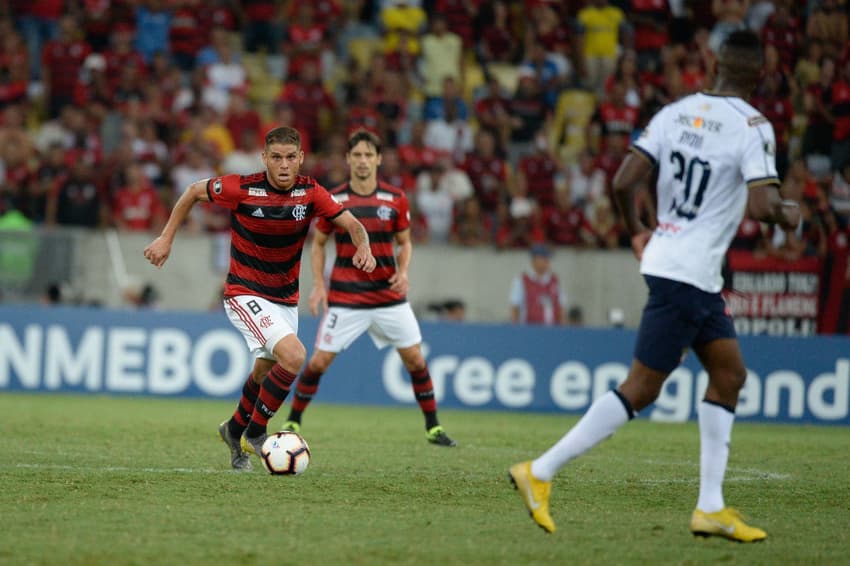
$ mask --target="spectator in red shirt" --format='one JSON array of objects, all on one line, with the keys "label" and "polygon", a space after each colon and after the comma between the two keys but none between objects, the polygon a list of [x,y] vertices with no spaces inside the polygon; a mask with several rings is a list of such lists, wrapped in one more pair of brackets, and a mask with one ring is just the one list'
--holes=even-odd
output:
[{"label": "spectator in red shirt", "polygon": [[833,170],[837,170],[850,161],[850,57],[842,62],[839,74],[832,86],[830,112],[834,119],[833,140],[831,151],[831,157]]},{"label": "spectator in red shirt", "polygon": [[257,133],[261,127],[261,119],[259,114],[249,103],[246,96],[241,91],[232,91],[229,97],[229,103],[226,114],[225,124],[230,133],[233,140],[241,140],[244,132],[249,130]]},{"label": "spectator in red shirt", "polygon": [[523,157],[520,161],[517,172],[517,184],[522,192],[526,192],[541,208],[545,209],[554,206],[554,179],[560,168],[551,151],[547,137],[541,132],[535,137],[535,153]]},{"label": "spectator in red shirt", "polygon": [[410,171],[403,167],[398,150],[394,147],[384,147],[382,150],[382,157],[379,172],[380,178],[391,185],[401,188],[407,193],[409,200],[414,200],[412,196],[416,189],[416,178]]},{"label": "spectator in red shirt", "polygon": [[474,149],[466,155],[463,168],[471,180],[475,194],[485,215],[494,220],[499,207],[505,202],[509,193],[509,167],[506,161],[496,153],[496,143],[492,133],[487,130],[479,130],[475,137]]},{"label": "spectator in red shirt", "polygon": [[769,75],[763,78],[758,94],[752,100],[753,106],[757,109],[766,117],[773,127],[776,141],[776,166],[780,179],[784,178],[788,167],[788,149],[793,116],[793,109],[790,96],[780,94],[779,86],[775,75]]},{"label": "spectator in red shirt", "polygon": [[126,185],[118,190],[113,199],[113,222],[118,229],[132,231],[159,231],[166,220],[167,212],[160,199],[159,195],[147,179],[141,167],[136,164],[132,164],[125,171]]},{"label": "spectator in red shirt", "polygon": [[522,156],[532,153],[534,149],[534,139],[537,133],[544,125],[550,114],[549,109],[541,90],[541,86],[535,72],[529,69],[521,68],[518,85],[510,104],[509,109],[511,128],[510,140],[508,144],[508,154],[510,163],[516,166]]},{"label": "spectator in red shirt", "polygon": [[107,62],[106,75],[115,87],[118,83],[122,70],[128,67],[134,67],[139,75],[144,75],[147,68],[144,58],[133,46],[135,31],[128,23],[118,23],[111,33],[111,45],[103,54]]},{"label": "spectator in red shirt", "polygon": [[244,49],[250,53],[255,53],[264,48],[268,54],[277,53],[283,37],[282,15],[277,1],[271,0],[243,0],[234,4],[239,10],[238,17],[242,23]]},{"label": "spectator in red shirt", "polygon": [[448,24],[448,29],[452,32],[460,36],[463,41],[463,46],[467,49],[472,47],[474,39],[474,27],[475,21],[478,15],[480,0],[436,0],[434,12],[444,16]]},{"label": "spectator in red shirt", "polygon": [[26,46],[21,35],[12,26],[10,21],[6,20],[0,29],[0,63],[0,107],[26,101],[27,97],[27,88],[30,81],[29,58]]},{"label": "spectator in red shirt", "polygon": [[314,145],[314,149],[320,149],[323,131],[321,117],[322,113],[333,113],[335,106],[333,99],[323,86],[317,67],[313,62],[308,61],[302,66],[300,75],[287,83],[279,100],[291,105],[295,114],[295,127],[302,132],[306,131]]},{"label": "spectator in red shirt", "polygon": [[625,99],[626,89],[623,83],[615,82],[606,99],[600,103],[589,124],[589,146],[594,147],[594,141],[598,139],[599,152],[604,152],[607,148],[607,140],[616,137],[622,138],[624,148],[628,146],[632,133],[637,126],[640,114],[638,108],[627,104]]},{"label": "spectator in red shirt", "polygon": [[476,55],[483,66],[494,63],[501,63],[516,64],[521,54],[521,45],[508,19],[509,15],[507,3],[503,0],[499,0],[490,4],[486,4],[481,7],[482,30],[476,46]]},{"label": "spectator in red shirt", "polygon": [[832,58],[824,57],[820,63],[819,80],[807,88],[804,97],[804,107],[807,114],[807,123],[802,142],[802,151],[804,156],[815,154],[829,156],[831,151],[834,118],[831,114],[832,83],[835,77],[835,62]]},{"label": "spectator in red shirt", "polygon": [[475,102],[474,112],[480,128],[490,130],[497,139],[500,151],[504,151],[507,146],[512,128],[511,123],[510,111],[511,99],[504,95],[501,83],[495,76],[491,75],[487,80],[485,94]]},{"label": "spectator in red shirt", "polygon": [[[343,8],[337,0],[318,0],[310,3],[313,13],[312,17],[316,24],[320,25],[326,30],[337,29],[341,19],[344,14]],[[296,2],[291,2],[287,11],[287,20],[292,21],[296,20],[299,14],[300,4]]]},{"label": "spectator in red shirt", "polygon": [[318,21],[315,16],[315,6],[309,2],[295,2],[292,6],[292,15],[285,33],[286,39],[282,45],[282,51],[286,56],[289,63],[288,72],[289,76],[298,76],[304,64],[309,61],[317,66],[320,75],[325,76],[329,69],[323,68],[322,51],[329,48],[327,37],[328,31],[326,25]]},{"label": "spectator in red shirt", "polygon": [[450,238],[451,242],[463,246],[477,246],[490,243],[492,239],[492,222],[483,214],[477,197],[473,195],[460,202],[453,220]]},{"label": "spectator in red shirt", "polygon": [[544,227],[547,240],[554,245],[562,245],[583,247],[596,245],[597,241],[593,227],[585,216],[582,208],[574,203],[568,185],[555,192],[554,206],[544,211]]},{"label": "spectator in red shirt", "polygon": [[17,2],[12,2],[12,14],[16,15],[21,32],[25,39],[28,51],[29,69],[29,74],[34,81],[42,78],[40,62],[45,44],[57,35],[58,21],[64,10],[64,0],[46,0],[30,1],[22,0]]},{"label": "spectator in red shirt", "polygon": [[91,52],[90,46],[83,40],[78,38],[79,30],[76,19],[72,16],[66,15],[59,20],[59,30],[57,38],[48,42],[44,47],[41,55],[42,67],[42,80],[48,103],[48,110],[51,117],[57,117],[62,107],[73,102],[74,91],[80,71],[86,58]]},{"label": "spectator in red shirt", "polygon": [[170,51],[173,59],[177,66],[186,73],[195,66],[196,56],[201,48],[206,44],[209,33],[209,29],[204,25],[201,0],[175,0],[173,13],[170,21],[169,38]]},{"label": "spectator in red shirt", "polygon": [[424,170],[437,163],[438,158],[446,154],[429,147],[425,144],[425,122],[417,121],[411,125],[410,140],[399,147],[399,154],[404,167],[410,171],[413,175],[418,175]]},{"label": "spectator in red shirt", "polygon": [[670,40],[668,33],[669,24],[671,16],[667,0],[631,0],[628,12],[628,17],[633,26],[634,46],[642,69],[657,69],[660,65],[662,48],[668,44]]},{"label": "spectator in red shirt", "polygon": [[763,45],[771,45],[777,49],[780,60],[791,66],[796,60],[798,47],[802,40],[799,22],[792,15],[786,2],[775,2],[775,11],[768,19],[761,32]]}]

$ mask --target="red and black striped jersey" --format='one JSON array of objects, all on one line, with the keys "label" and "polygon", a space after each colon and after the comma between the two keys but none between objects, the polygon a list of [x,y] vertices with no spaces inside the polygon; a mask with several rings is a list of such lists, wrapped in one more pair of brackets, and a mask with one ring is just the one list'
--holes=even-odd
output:
[{"label": "red and black striped jersey", "polygon": [[310,177],[298,176],[290,190],[282,191],[276,189],[268,182],[265,171],[244,176],[234,174],[209,178],[206,189],[210,201],[231,210],[231,259],[223,296],[255,295],[280,304],[297,306],[301,254],[311,221],[315,217],[331,220],[343,212],[343,207],[331,197],[327,190]]},{"label": "red and black striped jersey", "polygon": [[332,189],[330,193],[363,224],[369,235],[372,253],[376,260],[376,269],[371,273],[366,273],[353,265],[353,259],[356,249],[347,231],[339,229],[321,218],[315,228],[326,234],[334,233],[337,253],[335,263],[331,273],[328,300],[329,305],[351,308],[372,308],[389,306],[406,302],[406,297],[390,289],[389,279],[396,271],[394,240],[396,234],[409,228],[410,224],[408,200],[403,190],[379,180],[376,190],[368,195],[360,195],[354,192],[348,183]]}]

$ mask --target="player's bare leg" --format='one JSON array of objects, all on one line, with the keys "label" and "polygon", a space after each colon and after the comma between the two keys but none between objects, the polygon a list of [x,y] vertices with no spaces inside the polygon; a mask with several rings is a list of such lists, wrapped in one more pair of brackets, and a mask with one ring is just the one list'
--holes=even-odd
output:
[{"label": "player's bare leg", "polygon": [[440,425],[437,415],[437,406],[432,382],[425,359],[421,351],[421,343],[408,347],[396,349],[411,377],[413,392],[425,419],[426,438],[429,442],[438,446],[453,447],[458,444],[447,435],[444,428]]},{"label": "player's bare leg", "polygon": [[691,519],[690,529],[697,536],[719,536],[742,542],[752,542],[762,540],[768,535],[762,530],[745,524],[737,511],[725,506],[722,487],[728,460],[731,433],[739,392],[746,378],[746,369],[737,339],[724,337],[693,348],[709,375],[709,383],[703,400],[698,407],[700,435],[700,483],[699,498]]}]

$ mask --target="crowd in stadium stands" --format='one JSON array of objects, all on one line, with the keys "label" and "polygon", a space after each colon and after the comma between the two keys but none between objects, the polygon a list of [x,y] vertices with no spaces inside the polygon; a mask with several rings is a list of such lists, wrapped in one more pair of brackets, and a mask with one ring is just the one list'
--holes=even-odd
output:
[{"label": "crowd in stadium stands", "polygon": [[[314,1],[234,0],[0,0],[0,215],[14,208],[36,223],[142,230],[158,230],[176,198],[189,182],[221,173],[246,173],[260,170],[264,133],[275,125],[293,125],[303,133],[307,160],[302,171],[330,188],[347,180],[346,136],[357,127],[373,130],[386,142],[380,174],[410,195],[413,240],[470,246],[529,247],[535,243],[600,248],[629,247],[611,199],[611,179],[633,139],[663,104],[711,85],[717,49],[730,31],[748,26],[758,32],[767,48],[762,79],[751,101],[775,126],[776,156],[786,196],[802,199],[805,220],[796,234],[770,233],[755,221],[744,220],[734,246],[787,258],[826,254],[831,247],[847,245],[850,214],[850,55],[847,0],[318,0]],[[228,230],[227,211],[199,207],[192,229],[216,233]],[[643,214],[651,216],[654,204],[649,184],[637,197]]]}]

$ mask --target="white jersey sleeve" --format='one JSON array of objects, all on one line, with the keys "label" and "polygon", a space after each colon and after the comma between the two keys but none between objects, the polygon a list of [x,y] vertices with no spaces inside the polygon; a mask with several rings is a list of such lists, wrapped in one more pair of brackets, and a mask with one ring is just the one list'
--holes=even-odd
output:
[{"label": "white jersey sleeve", "polygon": [[767,184],[779,183],[775,162],[776,146],[774,132],[770,123],[763,116],[759,115],[748,120],[748,126],[742,148],[741,175],[749,187]]},{"label": "white jersey sleeve", "polygon": [[659,161],[664,144],[665,138],[664,136],[665,128],[664,124],[669,107],[665,107],[658,111],[653,117],[637,139],[632,143],[631,150],[645,157],[655,164]]}]

